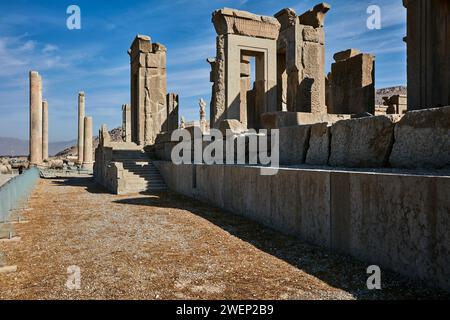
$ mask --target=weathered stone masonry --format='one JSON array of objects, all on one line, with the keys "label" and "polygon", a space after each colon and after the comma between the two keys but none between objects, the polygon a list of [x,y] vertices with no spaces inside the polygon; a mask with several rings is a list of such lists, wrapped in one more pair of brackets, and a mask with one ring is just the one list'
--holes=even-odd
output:
[{"label": "weathered stone masonry", "polygon": [[156,43],[152,43],[149,36],[138,35],[135,39],[129,51],[131,66],[131,113],[132,141],[140,145],[149,145],[154,143],[157,135],[165,129],[167,118],[167,104],[166,53],[166,49],[162,44]]}]

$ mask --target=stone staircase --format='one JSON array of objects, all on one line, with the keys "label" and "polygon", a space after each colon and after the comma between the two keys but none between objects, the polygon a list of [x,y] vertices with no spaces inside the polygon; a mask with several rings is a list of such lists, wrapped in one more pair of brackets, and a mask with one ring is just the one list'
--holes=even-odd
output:
[{"label": "stone staircase", "polygon": [[123,167],[122,178],[126,189],[120,193],[123,193],[157,192],[167,191],[167,187],[163,179],[158,170],[151,161],[146,153],[140,150],[113,150],[112,162],[121,163]]}]

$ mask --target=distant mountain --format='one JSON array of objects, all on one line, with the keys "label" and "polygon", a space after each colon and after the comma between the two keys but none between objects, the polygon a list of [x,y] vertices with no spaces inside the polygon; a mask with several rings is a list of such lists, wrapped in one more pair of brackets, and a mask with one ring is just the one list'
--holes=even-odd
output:
[{"label": "distant mountain", "polygon": [[[0,156],[27,156],[29,153],[29,144],[28,140],[24,140],[13,138],[4,137],[0,137]],[[52,156],[64,149],[77,143],[75,139],[71,141],[61,142],[53,142],[49,143],[49,155]]]},{"label": "distant mountain", "polygon": [[[73,145],[65,146],[64,148],[60,148],[58,153],[55,153],[55,156],[59,157],[76,156],[77,154],[77,142],[76,140],[71,144]],[[111,139],[114,142],[118,142],[122,141],[122,129],[123,128],[120,127],[112,129],[110,132]],[[95,150],[99,144],[99,140],[97,136],[95,136],[93,140],[93,149]]]},{"label": "distant mountain", "polygon": [[383,100],[382,98],[386,96],[400,95],[406,95],[407,93],[407,87],[405,86],[396,86],[394,87],[384,88],[376,90],[376,99],[375,104],[378,105],[383,105]]}]

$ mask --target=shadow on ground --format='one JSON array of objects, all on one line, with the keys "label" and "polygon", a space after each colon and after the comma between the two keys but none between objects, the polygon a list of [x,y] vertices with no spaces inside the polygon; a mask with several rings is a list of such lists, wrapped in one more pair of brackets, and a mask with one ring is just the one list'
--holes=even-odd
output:
[{"label": "shadow on ground", "polygon": [[95,183],[93,177],[75,177],[73,178],[68,178],[56,179],[52,181],[52,184],[59,186],[67,186],[80,187],[84,187],[87,192],[94,194],[110,194],[110,192]]},{"label": "shadow on ground", "polygon": [[[336,288],[344,290],[352,294],[356,299],[450,299],[450,294],[440,290],[427,287],[427,283],[412,282],[393,272],[382,271],[382,290],[368,290],[366,283],[369,276],[366,271],[369,265],[350,257],[331,253],[326,249],[306,244],[293,237],[286,236],[280,233],[251,220],[220,210],[202,202],[185,197],[172,192],[159,192],[157,193],[144,193],[140,195],[113,201],[118,204],[179,209],[188,211],[208,221],[244,241],[269,254],[274,256]],[[94,183],[93,179],[79,178],[55,181],[55,184],[70,186],[85,187],[88,192],[101,194],[109,192]]]}]

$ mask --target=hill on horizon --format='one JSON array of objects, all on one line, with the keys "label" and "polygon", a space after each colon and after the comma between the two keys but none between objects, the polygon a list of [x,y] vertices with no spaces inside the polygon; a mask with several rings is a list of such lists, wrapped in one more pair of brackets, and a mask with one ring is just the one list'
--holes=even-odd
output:
[{"label": "hill on horizon", "polygon": [[[15,138],[5,137],[0,137],[0,156],[27,156],[29,153],[29,141]],[[76,140],[70,140],[72,141],[52,142],[49,143],[49,155],[52,156],[56,155],[57,153],[66,148],[75,144],[76,144]]]}]

